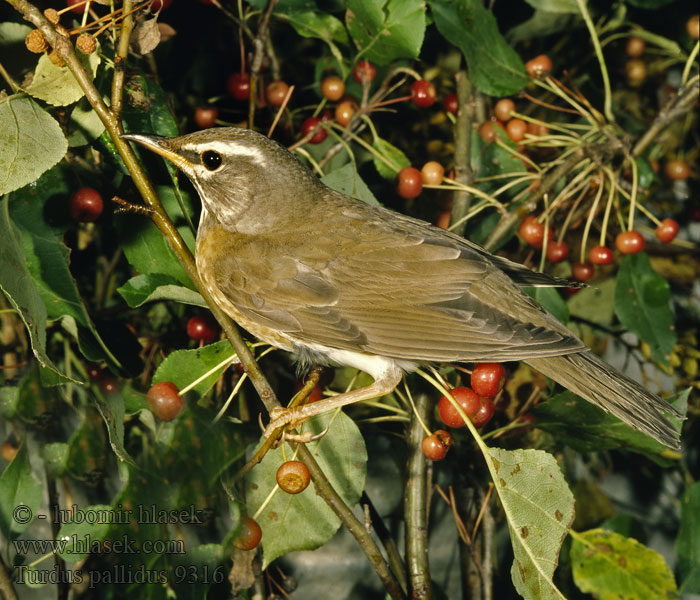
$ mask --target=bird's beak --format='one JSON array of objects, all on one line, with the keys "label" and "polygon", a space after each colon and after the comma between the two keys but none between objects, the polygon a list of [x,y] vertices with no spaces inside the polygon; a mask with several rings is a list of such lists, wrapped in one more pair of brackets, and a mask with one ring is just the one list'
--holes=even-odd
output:
[{"label": "bird's beak", "polygon": [[160,155],[174,163],[179,168],[186,172],[191,171],[192,167],[191,163],[178,153],[171,148],[170,139],[162,136],[139,134],[123,134],[119,137],[126,140],[135,142]]}]

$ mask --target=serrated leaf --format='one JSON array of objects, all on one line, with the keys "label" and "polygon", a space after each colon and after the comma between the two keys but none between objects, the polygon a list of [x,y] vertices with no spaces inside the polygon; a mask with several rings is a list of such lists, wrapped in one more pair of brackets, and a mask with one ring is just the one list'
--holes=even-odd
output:
[{"label": "serrated leaf", "polygon": [[628,538],[614,532],[596,529],[575,534],[571,549],[571,561],[574,581],[581,591],[592,593],[601,600],[670,600],[680,597],[672,574],[661,555],[643,545],[633,538]]},{"label": "serrated leaf", "polygon": [[565,598],[552,581],[562,544],[574,519],[574,501],[573,496],[554,457],[546,452],[531,449],[509,451],[498,448],[488,448],[487,461],[508,522],[514,554],[511,576],[517,591],[526,599],[548,600],[554,598],[561,600]]},{"label": "serrated leaf", "polygon": [[372,144],[373,148],[386,160],[383,160],[373,155],[373,160],[375,167],[380,175],[385,179],[392,181],[396,178],[397,173],[403,168],[411,165],[411,163],[407,156],[398,148],[382,138],[375,137]]},{"label": "serrated leaf", "polygon": [[169,275],[157,274],[144,274],[133,277],[117,290],[131,308],[135,308],[149,302],[164,300],[204,307],[208,306],[199,293],[181,285],[178,281]]},{"label": "serrated leaf", "polygon": [[678,562],[678,571],[681,584],[681,594],[700,594],[700,482],[695,482],[687,488],[681,501],[681,511],[680,524],[675,545]]},{"label": "serrated leaf", "polygon": [[551,287],[523,287],[522,290],[533,298],[560,321],[565,324],[569,322],[569,308],[555,288]]},{"label": "serrated leaf", "polygon": [[331,14],[312,11],[310,10],[299,10],[286,13],[283,18],[291,24],[297,33],[303,37],[320,39],[330,44],[335,42],[347,45],[349,41],[346,29],[342,22]]},{"label": "serrated leaf", "polygon": [[107,393],[95,396],[95,404],[106,425],[108,433],[110,445],[116,456],[122,461],[130,464],[135,465],[134,461],[124,447],[124,424],[125,410],[124,401],[120,393],[117,391],[112,393]]},{"label": "serrated leaf", "polygon": [[[312,484],[300,494],[290,495],[278,489],[257,518],[262,530],[263,570],[276,558],[295,550],[310,550],[320,547],[332,537],[340,525],[340,520],[319,495]],[[334,488],[348,506],[352,507],[358,502],[365,484],[367,454],[362,436],[353,420],[341,412],[328,412],[304,422],[304,430],[319,434],[330,423],[329,432],[318,441],[306,444]],[[246,502],[249,514],[254,515],[276,485],[276,472],[284,460],[281,447],[267,453],[263,461],[253,469],[246,478],[247,490]],[[286,456],[291,457],[295,451],[287,444]]]},{"label": "serrated leaf", "polygon": [[489,95],[498,97],[515,94],[527,84],[529,80],[523,62],[513,48],[509,46],[499,31],[494,15],[484,7],[480,0],[462,0],[458,2],[452,2],[448,0],[428,0],[438,31],[450,42],[460,48],[467,62],[470,79],[479,90]]},{"label": "serrated leaf", "polygon": [[105,538],[110,528],[110,524],[116,517],[113,510],[109,505],[90,505],[83,509],[76,509],[72,519],[61,527],[57,536],[57,541],[66,545],[56,553],[68,563],[77,562],[95,551],[93,544],[97,544]]},{"label": "serrated leaf", "polygon": [[321,181],[326,185],[337,191],[348,195],[372,205],[378,205],[380,204],[360,176],[353,163],[347,163],[346,165],[327,174],[322,177]]},{"label": "serrated leaf", "polygon": [[399,58],[418,58],[426,29],[425,8],[423,0],[370,0],[347,0],[346,24],[362,58],[380,65],[387,65]]},{"label": "serrated leaf", "polygon": [[32,99],[23,94],[15,94],[0,101],[0,195],[10,192],[31,183],[61,160],[67,151],[68,143],[55,119]]},{"label": "serrated leaf", "polygon": [[668,282],[658,275],[652,268],[647,254],[644,252],[625,256],[621,262],[617,277],[614,306],[616,315],[624,326],[637,335],[651,347],[653,358],[666,364],[676,340],[673,315],[670,302],[670,288]]},{"label": "serrated leaf", "polygon": [[206,345],[200,348],[188,350],[178,350],[170,353],[159,366],[153,376],[152,382],[170,381],[180,389],[187,386],[200,377],[225,361],[231,359],[231,363],[226,363],[194,387],[192,391],[200,397],[206,393],[214,384],[226,366],[240,362],[235,356],[233,349],[227,339],[215,343]]},{"label": "serrated leaf", "polygon": [[12,22],[4,22],[0,24],[0,46],[6,46],[14,44],[23,43],[27,35],[33,28],[23,24]]},{"label": "serrated leaf", "polygon": [[32,470],[25,444],[21,444],[14,458],[0,475],[0,530],[7,541],[15,539],[30,526],[41,505],[42,499],[42,485],[36,473]]},{"label": "serrated leaf", "polygon": [[[59,67],[53,63],[46,53],[39,58],[31,84],[24,89],[29,94],[55,106],[66,106],[75,102],[84,96],[84,92],[67,66]],[[79,52],[75,54],[83,66],[90,79],[94,79],[100,62],[99,42],[97,50],[89,55],[85,55]]]},{"label": "serrated leaf", "polygon": [[0,202],[0,287],[27,328],[33,351],[40,365],[50,370],[55,374],[54,383],[78,382],[62,374],[55,366],[46,353],[46,308],[30,274],[22,245],[22,238],[9,217],[9,200],[6,196]]}]

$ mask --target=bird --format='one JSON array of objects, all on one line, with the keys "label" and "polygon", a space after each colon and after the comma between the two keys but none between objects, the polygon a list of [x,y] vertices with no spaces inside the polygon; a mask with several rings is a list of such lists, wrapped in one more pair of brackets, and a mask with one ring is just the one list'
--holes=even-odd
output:
[{"label": "bird", "polygon": [[294,353],[300,362],[353,367],[372,376],[372,384],[293,409],[274,409],[265,435],[328,410],[391,393],[405,374],[423,366],[443,363],[523,361],[541,373],[668,447],[680,449],[679,433],[665,415],[681,416],[671,405],[598,357],[562,323],[521,289],[525,286],[559,286],[571,284],[491,253],[464,238],[420,220],[354,198],[329,188],[281,144],[259,133],[243,128],[219,127],[173,137],[129,133],[121,136],[171,161],[188,177],[201,198],[202,208],[196,237],[195,258],[199,278],[218,305],[235,321],[254,336],[275,347]]}]

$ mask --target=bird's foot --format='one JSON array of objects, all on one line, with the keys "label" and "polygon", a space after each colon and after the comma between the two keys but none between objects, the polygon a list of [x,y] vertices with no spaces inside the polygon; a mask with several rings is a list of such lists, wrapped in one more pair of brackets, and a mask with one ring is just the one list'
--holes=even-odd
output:
[{"label": "bird's foot", "polygon": [[309,417],[301,413],[300,409],[294,408],[277,407],[273,409],[270,415],[271,419],[263,434],[267,438],[271,437],[277,430],[282,429],[282,434],[280,443],[287,441],[301,443],[308,443],[319,439],[327,433],[328,427],[319,433],[315,434],[311,432],[299,433],[292,432]]}]

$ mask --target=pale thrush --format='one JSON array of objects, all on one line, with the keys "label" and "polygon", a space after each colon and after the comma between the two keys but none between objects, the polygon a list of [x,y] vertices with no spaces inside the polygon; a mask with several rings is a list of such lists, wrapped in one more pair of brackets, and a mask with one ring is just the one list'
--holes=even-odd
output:
[{"label": "pale thrush", "polygon": [[668,446],[679,448],[679,434],[662,413],[680,416],[670,405],[594,355],[571,331],[520,289],[525,285],[562,285],[559,281],[492,254],[467,240],[419,220],[366,203],[330,189],[281,145],[253,131],[235,128],[215,128],[173,138],[142,135],[123,135],[172,161],[190,178],[203,202],[196,243],[196,264],[201,280],[226,313],[256,337],[314,363],[346,365],[368,373],[375,379],[371,385],[273,416],[268,431],[339,406],[391,393],[405,372],[430,363],[522,360],[572,391]]}]

